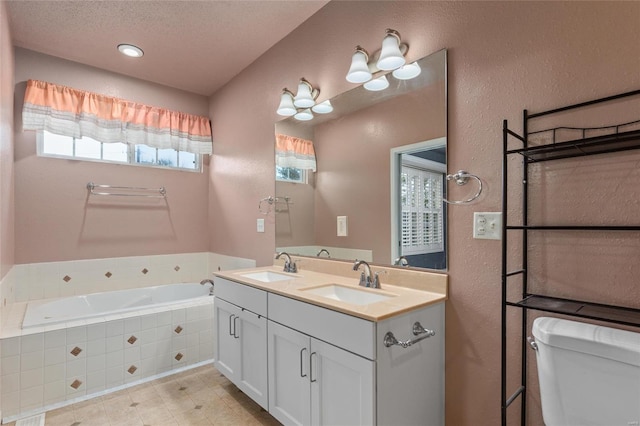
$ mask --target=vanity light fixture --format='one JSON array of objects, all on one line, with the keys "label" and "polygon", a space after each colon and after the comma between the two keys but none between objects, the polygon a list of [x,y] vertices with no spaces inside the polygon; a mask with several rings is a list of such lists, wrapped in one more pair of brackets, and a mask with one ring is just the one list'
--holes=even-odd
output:
[{"label": "vanity light fixture", "polygon": [[421,71],[419,66],[415,63],[405,65],[406,62],[405,55],[408,50],[408,45],[402,42],[398,31],[391,29],[387,29],[382,44],[382,48],[374,53],[370,58],[366,50],[360,46],[356,46],[356,50],[352,56],[352,60],[351,65],[346,77],[347,81],[358,84],[363,82],[366,90],[377,91],[386,89],[390,84],[385,76],[375,78],[372,76],[383,71],[393,71],[392,75],[399,80],[407,80],[415,77],[419,75]]},{"label": "vanity light fixture", "polygon": [[388,71],[397,69],[404,65],[406,61],[400,47],[401,43],[400,34],[396,31],[392,29],[387,29],[385,37],[383,40],[381,52],[376,65],[379,70]]},{"label": "vanity light fixture", "polygon": [[366,50],[358,45],[353,55],[352,56],[352,60],[350,68],[346,77],[346,80],[352,83],[363,83],[368,81],[372,79],[372,74],[369,68],[368,64],[369,56]]},{"label": "vanity light fixture", "polygon": [[144,53],[142,49],[134,45],[130,44],[119,44],[117,47],[120,52],[125,55],[131,57],[137,58],[141,57],[145,54]]}]

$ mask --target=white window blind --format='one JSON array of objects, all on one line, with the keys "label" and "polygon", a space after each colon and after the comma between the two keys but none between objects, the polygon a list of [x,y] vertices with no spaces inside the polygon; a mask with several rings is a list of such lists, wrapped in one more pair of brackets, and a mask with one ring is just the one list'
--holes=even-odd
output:
[{"label": "white window blind", "polygon": [[443,223],[443,174],[436,172],[425,170],[403,165],[401,169],[401,242],[403,255],[410,255],[432,253],[444,250]]}]

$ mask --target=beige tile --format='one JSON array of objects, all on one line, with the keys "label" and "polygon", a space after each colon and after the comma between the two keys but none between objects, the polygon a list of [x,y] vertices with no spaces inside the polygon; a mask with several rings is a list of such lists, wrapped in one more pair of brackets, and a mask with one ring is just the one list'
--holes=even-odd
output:
[{"label": "beige tile", "polygon": [[275,426],[279,424],[275,419],[239,390],[211,366],[205,366],[130,388],[48,412],[46,416],[46,426],[69,426],[76,422],[80,422],[80,426],[144,426],[209,426],[240,426]]}]

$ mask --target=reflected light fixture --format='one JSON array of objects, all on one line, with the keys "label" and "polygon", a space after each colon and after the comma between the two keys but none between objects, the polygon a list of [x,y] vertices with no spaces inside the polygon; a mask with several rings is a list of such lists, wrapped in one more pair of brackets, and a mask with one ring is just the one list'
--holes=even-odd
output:
[{"label": "reflected light fixture", "polygon": [[312,107],[312,111],[321,114],[325,114],[330,113],[333,111],[333,107],[331,104],[330,100],[325,100],[325,101],[318,103]]},{"label": "reflected light fixture", "polygon": [[131,57],[138,58],[143,56],[144,54],[143,50],[136,46],[131,44],[119,44],[117,47],[120,52],[125,55]]},{"label": "reflected light fixture", "polygon": [[319,90],[314,90],[311,84],[302,77],[298,85],[298,90],[293,102],[296,107],[301,108],[309,108],[315,105],[315,100],[319,94]]},{"label": "reflected light fixture", "polygon": [[352,83],[363,83],[372,79],[372,74],[368,65],[369,56],[366,50],[358,45],[355,49],[350,67],[346,77],[346,80]]},{"label": "reflected light fixture", "polygon": [[297,110],[294,105],[293,101],[294,95],[288,89],[284,88],[282,92],[280,103],[277,110],[277,114],[284,116],[291,116],[296,114]]},{"label": "reflected light fixture", "polygon": [[294,115],[294,118],[300,121],[307,121],[312,120],[314,116],[313,115],[311,111],[311,109],[303,109]]},{"label": "reflected light fixture", "polygon": [[380,91],[385,89],[389,87],[389,83],[385,75],[382,75],[382,76],[367,82],[363,85],[366,90],[373,91]]},{"label": "reflected light fixture", "polygon": [[407,80],[412,79],[418,76],[421,72],[421,68],[417,62],[412,62],[414,63],[407,64],[393,71],[392,75],[399,80]]},{"label": "reflected light fixture", "polygon": [[383,40],[382,47],[379,58],[376,64],[377,68],[384,71],[389,71],[394,70],[404,65],[406,61],[405,60],[404,55],[400,48],[401,44],[400,34],[396,31],[392,29],[387,29],[385,37]]},{"label": "reflected light fixture", "polygon": [[286,88],[282,90],[280,102],[276,112],[280,115],[285,116],[294,116],[296,120],[307,121],[314,118],[311,108],[317,113],[324,114],[332,112],[333,108],[331,104],[328,100],[316,105],[316,100],[320,93],[319,89],[315,89],[306,79],[301,78],[298,85],[298,90],[296,95]]}]

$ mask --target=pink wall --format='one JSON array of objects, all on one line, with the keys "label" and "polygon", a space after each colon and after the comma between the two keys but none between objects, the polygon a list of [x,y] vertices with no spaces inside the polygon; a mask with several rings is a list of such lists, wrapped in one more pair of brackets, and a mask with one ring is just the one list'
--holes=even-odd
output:
[{"label": "pink wall", "polygon": [[[275,112],[282,87],[293,87],[302,75],[321,89],[321,101],[351,88],[344,78],[354,46],[358,43],[372,50],[379,46],[386,27],[396,28],[410,45],[409,60],[416,59],[445,47],[449,49],[449,170],[466,169],[482,177],[486,189],[476,204],[449,208],[450,299],[447,303],[446,370],[446,409],[447,425],[499,424],[500,409],[500,242],[472,239],[472,212],[501,210],[501,123],[506,117],[519,129],[522,109],[541,110],[639,88],[640,84],[639,3],[631,2],[331,2],[234,79],[214,96],[209,105],[214,127],[215,153],[212,160],[209,204],[211,251],[254,258],[262,265],[272,263],[274,244],[274,223],[268,223],[264,234],[255,233],[258,200],[273,193],[273,123],[279,119]],[[531,424],[541,424],[539,413],[533,412]],[[515,424],[518,413],[515,406],[509,417]],[[638,258],[620,253],[634,263]]]},{"label": "pink wall", "polygon": [[[207,101],[204,97],[26,50],[17,48],[15,62],[15,188],[16,230],[15,257],[16,263],[25,263],[82,259],[208,251],[207,220],[207,191],[209,174],[206,160],[203,174],[132,166],[37,157],[36,152],[36,132],[22,132],[21,113],[26,80],[37,79],[180,111],[207,116]],[[168,195],[166,201],[159,200],[109,197],[87,197],[86,183],[91,181],[100,184],[146,187],[165,187]]]},{"label": "pink wall", "polygon": [[0,2],[0,280],[4,277],[14,264],[14,185],[13,144],[14,137],[13,130],[13,91],[14,57],[5,2]]}]

